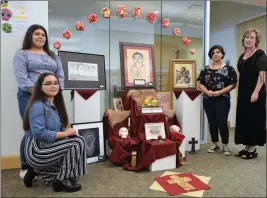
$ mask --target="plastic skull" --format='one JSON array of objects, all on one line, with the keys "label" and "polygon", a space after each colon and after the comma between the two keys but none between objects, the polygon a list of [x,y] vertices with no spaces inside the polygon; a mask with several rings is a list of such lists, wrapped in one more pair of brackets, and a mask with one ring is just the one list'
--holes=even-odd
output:
[{"label": "plastic skull", "polygon": [[180,127],[177,126],[177,125],[174,125],[170,126],[170,132],[173,132],[180,133]]},{"label": "plastic skull", "polygon": [[124,127],[123,127],[121,128],[120,128],[119,132],[119,136],[122,138],[127,138],[128,136],[128,129]]},{"label": "plastic skull", "polygon": [[3,23],[2,26],[2,30],[6,33],[11,33],[12,32],[12,28],[11,24],[5,23]]},{"label": "plastic skull", "polygon": [[8,9],[7,8],[3,8],[2,11],[2,20],[7,21],[9,21],[12,16],[12,12]]}]

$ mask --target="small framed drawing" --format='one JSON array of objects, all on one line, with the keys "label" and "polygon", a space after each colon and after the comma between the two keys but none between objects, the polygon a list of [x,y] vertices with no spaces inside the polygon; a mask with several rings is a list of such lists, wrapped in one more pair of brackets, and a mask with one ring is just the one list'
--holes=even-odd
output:
[{"label": "small framed drawing", "polygon": [[174,89],[177,88],[196,88],[196,61],[194,60],[189,60],[175,59],[171,59],[170,62],[170,66],[169,70],[170,72],[170,76],[169,76],[172,82],[172,86]]},{"label": "small framed drawing", "polygon": [[166,139],[165,129],[164,122],[160,122],[158,123],[146,123],[145,126],[145,132],[146,140],[150,140],[153,139],[157,140],[159,135],[160,137],[161,135],[162,139]]},{"label": "small framed drawing", "polygon": [[122,100],[121,98],[113,98],[113,102],[115,111],[124,111]]},{"label": "small framed drawing", "polygon": [[154,52],[154,45],[135,43],[125,43],[121,42],[120,45],[121,70],[121,81],[123,89],[142,88],[154,88],[156,85],[155,67]]},{"label": "small framed drawing", "polygon": [[105,90],[106,88],[105,62],[105,58],[104,55],[90,54],[73,52],[65,51],[58,51],[58,56],[60,57],[65,77],[64,84],[64,89],[69,90],[84,90],[82,89],[88,90],[92,89],[97,90]]},{"label": "small framed drawing", "polygon": [[93,122],[91,123],[74,123],[70,126],[78,131],[79,135],[84,137],[86,142],[87,164],[89,164],[106,160],[105,159],[105,147],[104,140],[103,123],[101,122]]}]

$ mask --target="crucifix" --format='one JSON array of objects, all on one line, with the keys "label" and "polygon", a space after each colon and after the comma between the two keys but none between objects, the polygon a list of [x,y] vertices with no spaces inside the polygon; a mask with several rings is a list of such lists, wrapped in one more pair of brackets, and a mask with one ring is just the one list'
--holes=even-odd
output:
[{"label": "crucifix", "polygon": [[191,151],[188,153],[195,154],[196,154],[195,148],[195,144],[196,144],[199,142],[194,139],[196,138],[192,138],[191,142],[190,140],[189,143],[189,144],[193,145],[191,147]]},{"label": "crucifix", "polygon": [[170,184],[176,184],[185,190],[189,191],[191,190],[195,190],[196,188],[189,183],[188,182],[192,181],[192,179],[188,177],[180,177],[177,175],[170,175],[169,178],[171,179],[166,181]]},{"label": "crucifix", "polygon": [[175,52],[176,58],[177,59],[179,59],[179,49]]}]

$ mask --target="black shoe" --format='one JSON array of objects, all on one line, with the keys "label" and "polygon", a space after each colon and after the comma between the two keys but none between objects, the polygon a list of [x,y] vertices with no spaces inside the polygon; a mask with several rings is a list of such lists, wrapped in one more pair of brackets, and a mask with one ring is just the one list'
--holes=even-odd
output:
[{"label": "black shoe", "polygon": [[76,192],[81,190],[81,186],[74,186],[69,182],[71,181],[67,180],[62,182],[61,181],[57,179],[53,185],[53,188],[55,192],[62,192],[60,191],[69,192]]},{"label": "black shoe", "polygon": [[35,172],[33,168],[30,167],[25,175],[23,181],[24,179],[24,182],[25,186],[29,188],[30,187],[32,186],[32,182],[34,178],[39,174]]},{"label": "black shoe", "polygon": [[235,156],[239,157],[243,157],[242,156],[247,154],[248,151],[246,150],[242,150],[236,154],[235,155]]},{"label": "black shoe", "polygon": [[256,149],[252,152],[248,152],[242,156],[241,155],[242,159],[252,159],[257,158],[258,154],[256,151],[258,150]]},{"label": "black shoe", "polygon": [[68,180],[72,183],[70,184],[76,187],[81,187],[79,180],[79,178],[75,179],[72,178]]}]

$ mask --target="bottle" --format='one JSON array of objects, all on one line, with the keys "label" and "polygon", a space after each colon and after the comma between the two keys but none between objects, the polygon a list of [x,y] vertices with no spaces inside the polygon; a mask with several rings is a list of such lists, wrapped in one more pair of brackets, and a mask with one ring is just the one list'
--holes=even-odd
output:
[{"label": "bottle", "polygon": [[131,164],[132,167],[136,167],[137,161],[137,152],[136,151],[132,151],[132,155]]}]

